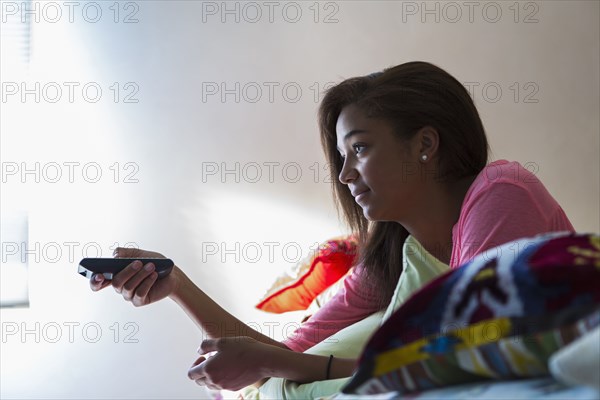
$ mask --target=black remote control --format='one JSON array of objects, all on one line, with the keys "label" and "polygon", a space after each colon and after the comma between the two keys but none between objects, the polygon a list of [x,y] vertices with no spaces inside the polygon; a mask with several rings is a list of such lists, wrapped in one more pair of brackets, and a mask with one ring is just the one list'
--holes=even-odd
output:
[{"label": "black remote control", "polygon": [[115,275],[133,262],[137,260],[141,261],[145,265],[149,263],[153,263],[159,279],[168,275],[171,271],[174,265],[173,261],[171,259],[161,258],[85,258],[80,261],[78,269],[78,273],[89,279],[95,273],[102,273],[106,279],[112,280],[114,275]]}]

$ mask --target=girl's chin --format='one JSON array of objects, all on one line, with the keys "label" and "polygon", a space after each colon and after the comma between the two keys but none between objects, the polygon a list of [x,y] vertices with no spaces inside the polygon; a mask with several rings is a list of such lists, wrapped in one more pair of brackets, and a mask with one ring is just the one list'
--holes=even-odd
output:
[{"label": "girl's chin", "polygon": [[363,211],[363,214],[367,220],[374,222],[382,220],[380,215],[378,215],[375,213],[374,213],[372,209],[368,207],[362,207]]},{"label": "girl's chin", "polygon": [[362,207],[364,216],[368,221],[375,222],[393,222],[398,220],[389,215],[382,215],[381,213],[377,213],[372,207]]}]

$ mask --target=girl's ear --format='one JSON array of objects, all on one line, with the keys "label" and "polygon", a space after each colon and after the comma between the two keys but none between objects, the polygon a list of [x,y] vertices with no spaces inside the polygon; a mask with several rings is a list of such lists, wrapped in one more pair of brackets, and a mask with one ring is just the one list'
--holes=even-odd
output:
[{"label": "girl's ear", "polygon": [[[421,160],[429,160],[436,156],[439,146],[439,135],[436,129],[430,126],[426,126],[421,128],[417,134],[417,141],[418,155]],[[423,156],[427,156],[424,159]]]}]

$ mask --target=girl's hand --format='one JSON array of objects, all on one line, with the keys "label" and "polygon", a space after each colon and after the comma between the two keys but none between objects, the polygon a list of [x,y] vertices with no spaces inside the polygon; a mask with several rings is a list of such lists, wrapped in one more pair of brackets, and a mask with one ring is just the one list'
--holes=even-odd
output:
[{"label": "girl's hand", "polygon": [[[155,266],[151,263],[144,265],[139,261],[135,261],[120,272],[111,280],[106,280],[102,274],[94,274],[90,279],[90,286],[93,291],[98,291],[112,284],[116,292],[122,295],[125,300],[132,302],[134,306],[142,306],[155,302],[168,296],[176,289],[181,279],[182,272],[175,265],[169,275],[159,280],[157,279],[158,275],[154,270]],[[167,258],[160,253],[138,249],[126,248],[117,248],[114,252],[115,258]]]},{"label": "girl's hand", "polygon": [[[206,386],[211,389],[218,390],[222,389],[236,391],[255,383],[263,378],[270,376],[266,362],[270,360],[272,352],[279,351],[289,351],[271,345],[265,344],[249,337],[230,337],[204,340],[197,351],[203,355],[196,360],[188,372],[188,377],[200,385]],[[216,352],[211,356],[206,354]]]}]

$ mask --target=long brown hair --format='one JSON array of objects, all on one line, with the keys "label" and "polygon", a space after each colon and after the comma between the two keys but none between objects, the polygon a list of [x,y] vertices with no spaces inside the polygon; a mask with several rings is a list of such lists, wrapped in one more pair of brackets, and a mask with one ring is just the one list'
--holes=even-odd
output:
[{"label": "long brown hair", "polygon": [[398,222],[370,222],[364,217],[362,209],[354,200],[348,187],[337,179],[343,166],[343,161],[337,149],[336,126],[339,115],[346,106],[355,105],[365,112],[369,118],[382,119],[391,124],[399,138],[410,139],[421,127],[430,126],[437,130],[439,137],[439,179],[451,184],[463,178],[476,175],[487,165],[489,149],[485,131],[477,110],[468,92],[461,83],[441,68],[426,62],[409,62],[366,76],[347,79],[327,91],[319,108],[319,123],[322,143],[332,176],[332,189],[338,210],[342,210],[346,223],[357,233],[361,243],[358,261],[364,269],[367,282],[377,288],[381,309],[387,305],[396,286],[403,265],[402,248],[409,232]]}]

